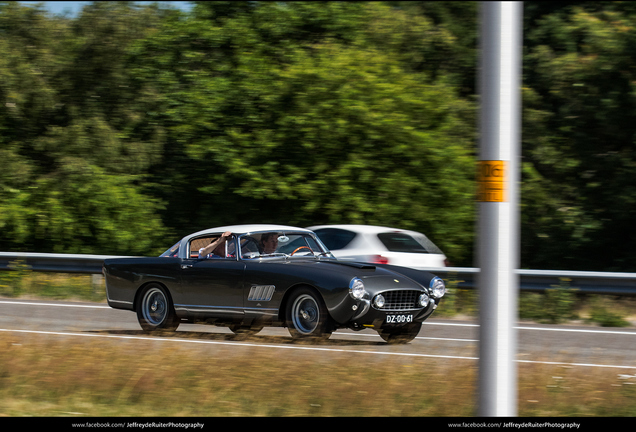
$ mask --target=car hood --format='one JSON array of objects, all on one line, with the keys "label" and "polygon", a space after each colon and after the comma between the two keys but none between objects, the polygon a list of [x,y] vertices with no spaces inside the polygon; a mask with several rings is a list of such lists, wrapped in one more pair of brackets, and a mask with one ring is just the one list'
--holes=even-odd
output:
[{"label": "car hood", "polygon": [[429,272],[394,266],[384,266],[365,263],[331,260],[327,261],[319,261],[319,265],[329,271],[336,272],[352,277],[358,277],[364,281],[366,287],[371,288],[377,287],[397,289],[415,289],[428,288],[430,280],[435,276]]}]

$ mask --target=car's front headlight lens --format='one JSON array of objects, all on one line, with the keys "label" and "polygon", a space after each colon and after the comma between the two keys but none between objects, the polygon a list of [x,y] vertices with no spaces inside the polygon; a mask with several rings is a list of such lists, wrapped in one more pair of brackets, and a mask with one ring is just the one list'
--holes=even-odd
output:
[{"label": "car's front headlight lens", "polygon": [[357,278],[353,278],[350,282],[349,287],[349,292],[352,297],[357,300],[359,300],[363,298],[366,293],[364,285],[361,279]]},{"label": "car's front headlight lens", "polygon": [[438,277],[434,277],[429,284],[430,290],[431,295],[436,298],[440,298],[443,297],[446,291],[445,285],[442,279]]}]

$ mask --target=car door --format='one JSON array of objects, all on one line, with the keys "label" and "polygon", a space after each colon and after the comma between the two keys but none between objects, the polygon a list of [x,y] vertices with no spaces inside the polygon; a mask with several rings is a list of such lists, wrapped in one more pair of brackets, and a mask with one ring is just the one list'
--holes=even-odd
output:
[{"label": "car door", "polygon": [[297,270],[295,266],[291,266],[287,263],[273,259],[269,260],[248,260],[244,261],[246,266],[244,290],[245,304],[246,313],[265,316],[276,316],[286,289],[290,286],[299,281],[299,277],[298,273],[302,274],[302,270]]},{"label": "car door", "polygon": [[243,301],[243,292],[245,268],[244,263],[230,258],[225,259],[183,259],[181,266],[181,304],[175,304],[175,309],[209,317],[230,318],[239,317],[244,314]]}]

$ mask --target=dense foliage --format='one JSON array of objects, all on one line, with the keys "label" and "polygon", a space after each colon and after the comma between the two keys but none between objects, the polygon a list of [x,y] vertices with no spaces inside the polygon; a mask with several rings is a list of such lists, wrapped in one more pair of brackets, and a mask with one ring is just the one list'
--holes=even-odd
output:
[{"label": "dense foliage", "polygon": [[[428,234],[447,254],[455,265],[472,266],[475,219],[474,172],[478,99],[475,93],[478,11],[477,2],[196,2],[188,12],[159,4],[141,6],[132,2],[93,2],[76,17],[50,15],[40,6],[24,6],[16,2],[0,2],[0,250],[81,253],[156,254],[183,235],[198,229],[233,223],[268,222],[304,226],[320,223],[364,223],[414,229]],[[636,7],[628,2],[525,2],[522,218],[522,267],[635,271],[631,224],[636,208],[634,137],[634,60]]]}]

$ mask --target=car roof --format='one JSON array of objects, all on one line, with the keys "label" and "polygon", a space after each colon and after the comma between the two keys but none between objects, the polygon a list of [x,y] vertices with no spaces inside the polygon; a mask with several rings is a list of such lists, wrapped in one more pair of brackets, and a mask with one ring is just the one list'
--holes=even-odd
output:
[{"label": "car roof", "polygon": [[235,234],[245,234],[254,232],[273,231],[286,231],[307,232],[311,232],[310,230],[292,226],[272,224],[244,224],[242,225],[233,225],[211,228],[199,231],[185,237],[188,238],[202,235],[229,231]]},{"label": "car roof", "polygon": [[407,233],[413,231],[402,229],[388,227],[382,226],[362,225],[358,224],[340,224],[336,225],[321,225],[308,227],[308,229],[314,231],[320,229],[331,228],[348,230],[360,233],[371,233],[369,234],[388,232],[386,231],[399,232],[403,232]]}]

